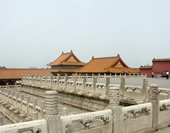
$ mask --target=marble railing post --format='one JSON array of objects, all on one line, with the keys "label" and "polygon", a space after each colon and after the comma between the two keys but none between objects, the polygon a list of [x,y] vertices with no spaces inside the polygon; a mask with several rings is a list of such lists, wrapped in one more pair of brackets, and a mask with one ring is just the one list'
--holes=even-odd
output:
[{"label": "marble railing post", "polygon": [[34,76],[32,73],[31,78],[31,86],[33,84],[33,80]]},{"label": "marble railing post", "polygon": [[156,131],[158,123],[159,119],[159,105],[158,94],[159,96],[158,86],[154,84],[153,83],[150,87],[149,94],[149,98],[152,104],[152,126]]},{"label": "marble railing post", "polygon": [[146,78],[144,78],[143,81],[142,94],[144,102],[145,101],[147,101],[148,95],[148,89],[147,91],[148,83],[148,79]]},{"label": "marble railing post", "polygon": [[105,93],[107,96],[109,91],[110,78],[111,77],[106,77],[105,90],[106,88]]},{"label": "marble railing post", "polygon": [[66,74],[64,78],[65,84],[65,86],[64,90],[68,89],[67,88],[68,75]]},{"label": "marble railing post", "polygon": [[46,75],[44,85],[44,87],[49,88],[47,87],[48,83],[48,75]]},{"label": "marble railing post", "polygon": [[8,103],[10,103],[10,97],[11,91],[9,90],[7,90],[8,98]]},{"label": "marble railing post", "polygon": [[9,87],[9,83],[7,81],[6,85],[6,89],[10,88]]},{"label": "marble railing post", "polygon": [[74,92],[76,93],[77,92],[76,87],[77,76],[74,76],[74,84],[73,82],[74,86]]},{"label": "marble railing post", "polygon": [[57,89],[59,89],[59,87],[60,75],[58,73],[57,78]]},{"label": "marble railing post", "polygon": [[115,79],[117,76],[115,72],[115,74]]},{"label": "marble railing post", "polygon": [[34,120],[38,120],[38,112],[34,111],[32,114],[32,119]]},{"label": "marble railing post", "polygon": [[37,102],[37,98],[34,98],[33,101],[33,110],[36,111]]},{"label": "marble railing post", "polygon": [[14,102],[14,98],[13,100],[14,96],[14,91],[12,91],[11,94],[11,101],[12,99],[11,103],[13,106]]},{"label": "marble railing post", "polygon": [[168,99],[170,99],[170,91],[168,91]]},{"label": "marble railing post", "polygon": [[122,110],[120,104],[120,88],[118,87],[110,87],[109,90],[109,104],[108,108],[112,110],[112,115],[113,113],[112,118],[112,133],[121,133],[122,123],[121,116],[122,118]]},{"label": "marble railing post", "polygon": [[29,109],[30,97],[27,97],[27,113],[29,113]]},{"label": "marble railing post", "polygon": [[24,95],[21,95],[21,110],[23,110],[23,105]]},{"label": "marble railing post", "polygon": [[93,76],[93,91],[96,92],[96,88],[97,78],[96,76]]},{"label": "marble railing post", "polygon": [[38,75],[36,75],[35,84],[36,85],[38,85]]},{"label": "marble railing post", "polygon": [[24,95],[21,95],[21,110],[23,110],[23,107]]},{"label": "marble railing post", "polygon": [[15,87],[13,88],[17,89],[17,83],[15,81]]},{"label": "marble railing post", "polygon": [[120,87],[121,95],[124,96],[125,88],[125,77],[121,77],[121,82]]},{"label": "marble railing post", "polygon": [[58,114],[58,93],[55,91],[46,91],[45,94],[45,104],[46,114],[46,118],[48,126],[48,133],[61,133],[61,123],[60,116]]},{"label": "marble railing post", "polygon": [[4,117],[0,116],[0,126],[4,125],[3,124],[3,118]]},{"label": "marble railing post", "polygon": [[51,90],[53,87],[53,82],[54,76],[51,76]]},{"label": "marble railing post", "polygon": [[86,86],[85,88],[86,79],[87,81],[87,76],[84,76],[83,79],[83,90],[85,90]]},{"label": "marble railing post", "polygon": [[41,88],[42,82],[42,73],[40,76],[40,84],[39,84]]},{"label": "marble railing post", "polygon": [[20,93],[16,92],[16,97],[15,106],[17,109],[18,97],[19,99],[19,94]]},{"label": "marble railing post", "polygon": [[41,103],[41,117],[43,120],[44,116],[44,111],[45,105],[43,100]]}]

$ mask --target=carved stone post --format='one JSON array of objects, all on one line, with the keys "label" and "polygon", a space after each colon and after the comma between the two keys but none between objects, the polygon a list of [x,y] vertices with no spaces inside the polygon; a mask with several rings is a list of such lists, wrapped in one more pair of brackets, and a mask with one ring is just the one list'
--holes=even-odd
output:
[{"label": "carved stone post", "polygon": [[51,88],[50,89],[54,88],[53,87],[53,81],[54,77],[52,75],[51,77]]},{"label": "carved stone post", "polygon": [[34,120],[38,120],[38,112],[34,111],[32,114],[33,121]]},{"label": "carved stone post", "polygon": [[84,76],[83,79],[83,90],[85,90],[85,85],[87,77],[88,76]]},{"label": "carved stone post", "polygon": [[33,101],[33,110],[36,111],[37,102],[37,98],[34,98]]},{"label": "carved stone post", "polygon": [[16,92],[16,101],[15,106],[17,109],[18,97],[19,99],[19,94],[20,93]]},{"label": "carved stone post", "polygon": [[59,89],[59,87],[60,75],[58,73],[57,78],[57,89]]},{"label": "carved stone post", "polygon": [[118,87],[110,87],[109,90],[109,104],[108,109],[109,107],[112,111],[112,133],[121,133],[122,122],[121,120],[122,114],[122,110],[120,104],[119,106],[120,102],[120,88]]},{"label": "carved stone post", "polygon": [[68,89],[67,88],[68,75],[66,74],[64,79],[65,83],[64,81],[65,85],[64,90]]},{"label": "carved stone post", "polygon": [[42,84],[42,75],[40,75],[40,88]]},{"label": "carved stone post", "polygon": [[96,89],[97,77],[93,76],[93,89],[95,93],[96,91]]},{"label": "carved stone post", "polygon": [[44,108],[45,105],[43,100],[41,103],[41,117],[43,120],[44,116],[44,110],[45,106]]},{"label": "carved stone post", "polygon": [[21,110],[23,110],[23,105],[24,95],[21,95]]},{"label": "carved stone post", "polygon": [[125,88],[125,77],[121,77],[121,86],[120,84],[121,95],[124,96]]},{"label": "carved stone post", "polygon": [[0,116],[0,126],[4,125],[3,124],[3,118],[4,117]]},{"label": "carved stone post", "polygon": [[11,94],[11,101],[12,99],[11,103],[13,106],[14,102],[14,91],[12,91]]},{"label": "carved stone post", "polygon": [[76,87],[77,76],[74,76],[74,84],[73,82],[74,86],[74,92],[76,93],[77,92]]},{"label": "carved stone post", "polygon": [[159,110],[160,112],[159,106],[158,93],[159,95],[158,86],[156,84],[152,84],[150,87],[149,94],[149,98],[152,104],[152,127],[156,129],[154,130],[156,130],[158,124],[159,118]]},{"label": "carved stone post", "polygon": [[27,113],[29,113],[29,109],[30,97],[27,97]]},{"label": "carved stone post", "polygon": [[17,83],[15,81],[15,87],[13,88],[17,89]]},{"label": "carved stone post", "polygon": [[32,73],[31,78],[31,85],[33,85],[33,83],[34,75]]},{"label": "carved stone post", "polygon": [[46,118],[48,125],[48,129],[49,133],[61,133],[61,127],[60,116],[58,116],[58,93],[55,91],[46,91],[45,94],[45,104],[46,114]]},{"label": "carved stone post", "polygon": [[6,89],[10,88],[9,87],[9,83],[7,81],[6,85]]},{"label": "carved stone post", "polygon": [[148,84],[148,80],[149,79],[145,78],[143,80],[143,85],[142,92],[143,100],[146,101],[147,101],[148,95],[148,89],[147,91]]},{"label": "carved stone post", "polygon": [[105,92],[106,91],[105,93],[107,97],[109,90],[110,78],[111,77],[106,77],[105,90],[106,88]]}]

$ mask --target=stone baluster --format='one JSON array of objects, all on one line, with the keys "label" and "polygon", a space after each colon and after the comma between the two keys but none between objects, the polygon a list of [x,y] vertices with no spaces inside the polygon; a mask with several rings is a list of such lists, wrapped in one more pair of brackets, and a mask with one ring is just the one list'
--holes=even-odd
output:
[{"label": "stone baluster", "polygon": [[32,119],[34,120],[38,120],[38,112],[34,111],[32,114]]},{"label": "stone baluster", "polygon": [[8,103],[10,103],[10,95],[11,91],[9,90],[7,90]]},{"label": "stone baluster", "polygon": [[86,86],[85,88],[86,79],[87,81],[87,76],[84,76],[83,79],[83,90],[85,90]]},{"label": "stone baluster", "polygon": [[17,83],[15,81],[15,87],[13,88],[17,89]]},{"label": "stone baluster", "polygon": [[57,89],[59,89],[59,87],[60,75],[58,73],[57,78]]},{"label": "stone baluster", "polygon": [[29,113],[29,109],[30,97],[28,95],[27,100],[27,113]]},{"label": "stone baluster", "polygon": [[105,93],[105,95],[108,95],[109,90],[110,78],[111,77],[106,77],[105,90],[106,88]]},{"label": "stone baluster", "polygon": [[42,83],[42,73],[40,76],[40,80],[39,83],[40,81],[39,85],[41,88]]},{"label": "stone baluster", "polygon": [[68,89],[67,88],[68,75],[66,73],[64,80],[65,85],[64,90]]},{"label": "stone baluster", "polygon": [[170,99],[170,91],[168,91],[168,99]]},{"label": "stone baluster", "polygon": [[93,76],[93,88],[94,94],[96,91],[96,89],[97,77]]},{"label": "stone baluster", "polygon": [[120,104],[120,88],[118,87],[110,87],[109,90],[109,104],[108,108],[112,110],[113,114],[112,112],[113,116],[112,114],[112,133],[121,133],[122,120],[120,119],[122,116],[122,110]]},{"label": "stone baluster", "polygon": [[28,75],[28,85],[32,84],[31,83],[31,79],[29,73]]},{"label": "stone baluster", "polygon": [[49,133],[61,133],[61,123],[60,116],[58,114],[58,93],[55,91],[46,91],[45,94],[45,104],[46,114],[46,118],[48,125],[48,129]]},{"label": "stone baluster", "polygon": [[125,88],[125,77],[121,77],[121,82],[120,87],[121,95],[124,96]]},{"label": "stone baluster", "polygon": [[18,92],[14,93],[16,94],[16,100],[15,107],[17,108],[18,99],[19,97],[19,93]]},{"label": "stone baluster", "polygon": [[148,79],[146,78],[144,78],[143,81],[142,94],[144,102],[145,101],[147,101],[148,95],[148,89],[147,91],[148,85]]},{"label": "stone baluster", "polygon": [[47,78],[48,80],[48,75],[46,75],[45,78],[44,87],[49,88],[47,87],[48,83]]},{"label": "stone baluster", "polygon": [[38,84],[38,75],[34,76],[36,77],[35,82],[35,86],[39,85]]},{"label": "stone baluster", "polygon": [[3,124],[3,118],[4,117],[0,116],[0,126],[4,125]]},{"label": "stone baluster", "polygon": [[41,103],[41,117],[43,120],[44,116],[44,111],[45,105],[43,100]]},{"label": "stone baluster", "polygon": [[152,104],[152,126],[156,131],[157,129],[157,127],[159,119],[159,111],[160,113],[159,105],[158,94],[159,96],[158,86],[156,84],[152,84],[150,87],[149,92],[149,98]]},{"label": "stone baluster", "polygon": [[6,85],[6,89],[10,88],[9,87],[9,83],[7,81]]},{"label": "stone baluster", "polygon": [[54,76],[51,76],[51,90],[53,87],[53,82]]},{"label": "stone baluster", "polygon": [[74,86],[74,92],[76,93],[77,92],[76,87],[77,76],[74,76],[74,80],[73,78],[74,82],[73,84]]},{"label": "stone baluster", "polygon": [[33,110],[36,111],[37,102],[37,98],[34,98],[33,101]]},{"label": "stone baluster", "polygon": [[24,95],[21,95],[21,110],[23,110],[23,105]]},{"label": "stone baluster", "polygon": [[115,79],[117,76],[115,72],[115,74]]},{"label": "stone baluster", "polygon": [[14,91],[12,91],[11,94],[11,103],[13,106],[14,102]]},{"label": "stone baluster", "polygon": [[31,85],[35,84],[34,83],[34,75],[32,73],[31,78]]}]

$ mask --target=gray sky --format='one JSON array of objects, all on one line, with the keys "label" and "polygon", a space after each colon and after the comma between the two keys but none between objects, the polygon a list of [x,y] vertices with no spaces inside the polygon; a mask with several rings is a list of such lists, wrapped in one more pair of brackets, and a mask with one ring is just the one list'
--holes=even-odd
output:
[{"label": "gray sky", "polygon": [[84,62],[88,62],[92,56],[97,57],[115,56],[118,52],[128,66],[133,67],[138,67],[141,65],[151,64],[153,58],[170,58],[170,0],[0,0],[0,66],[5,66],[11,68],[21,68],[34,66],[35,67],[46,67],[46,64],[53,61],[60,55],[62,51],[67,52],[72,50],[79,59]]}]

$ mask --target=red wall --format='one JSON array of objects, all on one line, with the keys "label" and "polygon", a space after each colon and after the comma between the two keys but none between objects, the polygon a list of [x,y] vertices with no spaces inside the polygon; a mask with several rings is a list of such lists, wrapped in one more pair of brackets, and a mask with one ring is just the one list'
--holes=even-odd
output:
[{"label": "red wall", "polygon": [[160,73],[165,72],[169,71],[170,73],[170,62],[153,62],[152,71],[156,74],[162,74]]},{"label": "red wall", "polygon": [[140,75],[145,75],[146,73],[147,77],[152,77],[152,70],[140,70]]}]

